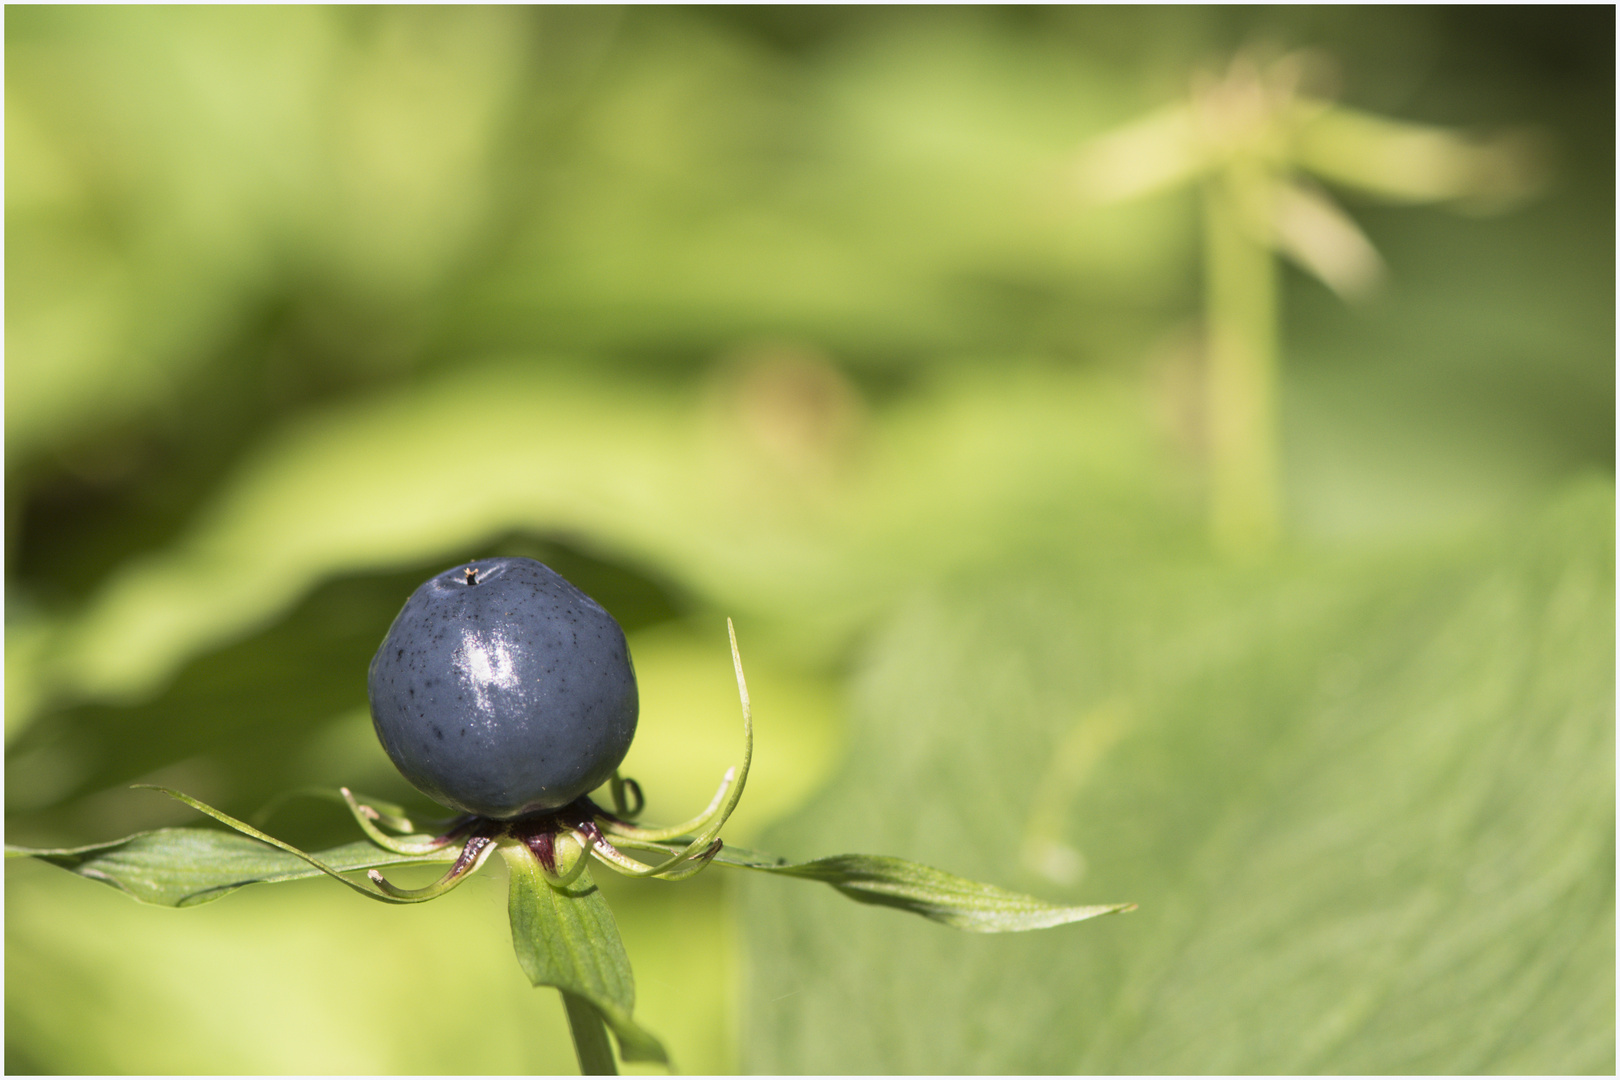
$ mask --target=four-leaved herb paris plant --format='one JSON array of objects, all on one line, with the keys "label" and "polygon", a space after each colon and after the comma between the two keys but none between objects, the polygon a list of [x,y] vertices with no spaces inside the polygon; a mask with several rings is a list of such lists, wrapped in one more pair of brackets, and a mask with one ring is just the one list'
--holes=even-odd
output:
[{"label": "four-leaved herb paris plant", "polygon": [[[681,825],[658,829],[634,823],[644,801],[638,784],[617,772],[636,732],[638,689],[624,636],[613,616],[553,571],[532,559],[479,559],[447,570],[417,588],[396,618],[370,666],[368,687],[374,726],[389,757],[414,787],[462,814],[425,834],[400,809],[340,791],[367,839],[310,855],[179,791],[157,789],[235,829],[166,828],[81,848],[46,850],[7,847],[8,854],[30,855],[107,883],[145,902],[180,907],[207,902],[249,884],[328,874],[365,896],[387,903],[418,903],[444,895],[499,852],[509,868],[509,916],[517,959],[532,983],[560,990],[583,1073],[616,1073],[609,1028],[624,1059],[669,1063],[665,1047],[633,1018],[634,978],[612,914],[590,877],[586,855],[629,877],[690,878],[713,862],[824,882],[856,901],[895,907],[968,931],[995,932],[1040,929],[1129,909],[1135,905],[1059,906],[889,856],[844,855],[798,863],[725,845],[718,835],[743,794],[752,753],[751,709],[734,631],[728,626],[743,715],[744,747],[741,765],[727,770],[708,809]],[[422,889],[399,888],[384,877],[385,867],[448,862],[444,876]],[[589,794],[606,784],[613,811],[597,806]],[[622,849],[653,853],[645,863]],[[363,870],[369,883],[345,877]]]}]

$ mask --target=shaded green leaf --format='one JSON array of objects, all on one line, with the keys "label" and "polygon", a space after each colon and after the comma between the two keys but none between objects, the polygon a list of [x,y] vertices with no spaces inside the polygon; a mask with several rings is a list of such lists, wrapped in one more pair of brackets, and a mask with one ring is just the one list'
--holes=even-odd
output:
[{"label": "shaded green leaf", "polygon": [[510,872],[509,910],[514,948],[521,967],[535,986],[552,986],[586,1001],[597,1010],[618,1038],[620,1053],[626,1060],[668,1062],[668,1055],[660,1041],[632,1020],[635,1001],[633,974],[612,913],[586,870],[567,887],[555,887],[545,879],[537,859],[525,847],[502,847]]},{"label": "shaded green leaf", "polygon": [[[114,887],[145,903],[175,907],[187,907],[215,900],[247,885],[317,877],[323,873],[298,857],[247,836],[212,829],[168,827],[109,842],[66,849],[32,849],[7,845],[6,855],[34,857]],[[344,872],[454,860],[456,850],[428,856],[404,856],[390,853],[365,840],[316,852],[316,857],[331,867]]]}]

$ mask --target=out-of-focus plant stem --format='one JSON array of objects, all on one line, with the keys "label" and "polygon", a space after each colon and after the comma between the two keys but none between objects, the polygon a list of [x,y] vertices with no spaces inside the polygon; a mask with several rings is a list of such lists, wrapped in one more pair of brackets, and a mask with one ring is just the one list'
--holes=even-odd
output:
[{"label": "out-of-focus plant stem", "polygon": [[1390,201],[1451,204],[1481,212],[1503,211],[1534,195],[1546,181],[1545,147],[1536,132],[1513,133],[1489,140],[1363,114],[1301,89],[1325,70],[1321,56],[1297,52],[1263,63],[1255,53],[1239,52],[1222,77],[1200,76],[1187,103],[1169,106],[1090,141],[1076,162],[1081,197],[1096,204],[1139,197],[1193,182],[1202,190],[1205,258],[1206,324],[1204,411],[1209,522],[1213,544],[1226,555],[1246,559],[1262,557],[1277,544],[1282,524],[1278,426],[1279,310],[1275,254],[1283,254],[1349,301],[1374,294],[1384,273],[1378,253],[1350,216],[1303,174],[1310,173]]},{"label": "out-of-focus plant stem", "polygon": [[1280,508],[1276,397],[1278,336],[1277,269],[1269,245],[1255,225],[1267,195],[1267,179],[1257,163],[1238,160],[1207,178],[1203,185],[1206,309],[1206,355],[1205,398],[1211,531],[1216,547],[1237,558],[1256,558],[1271,549],[1279,535]]}]

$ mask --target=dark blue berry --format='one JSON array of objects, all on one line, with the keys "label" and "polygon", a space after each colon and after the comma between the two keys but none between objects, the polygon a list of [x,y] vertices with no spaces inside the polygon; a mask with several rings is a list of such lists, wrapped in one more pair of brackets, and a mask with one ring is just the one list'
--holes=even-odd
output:
[{"label": "dark blue berry", "polygon": [[502,820],[562,806],[609,780],[631,745],[639,713],[636,681],[622,629],[601,606],[540,562],[524,558],[498,558],[465,563],[432,578],[414,592],[392,624],[369,669],[368,690],[375,731],[392,761],[414,786],[437,801],[466,812]]}]

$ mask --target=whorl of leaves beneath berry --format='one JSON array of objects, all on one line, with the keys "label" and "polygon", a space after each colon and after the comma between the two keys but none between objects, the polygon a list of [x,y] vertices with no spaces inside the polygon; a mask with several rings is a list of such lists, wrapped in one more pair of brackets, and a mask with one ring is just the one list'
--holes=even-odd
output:
[{"label": "whorl of leaves beneath berry", "polygon": [[[295,856],[247,836],[206,828],[165,828],[95,845],[60,849],[5,848],[8,856],[32,856],[117,888],[141,902],[182,908],[215,900],[247,885],[316,877],[323,873]],[[726,847],[714,861],[748,869],[824,882],[857,902],[895,907],[965,931],[1006,932],[1040,929],[1133,909],[1133,904],[1062,906],[953,875],[927,866],[888,856],[843,855],[797,863],[746,849]],[[421,856],[390,853],[364,840],[313,853],[317,859],[338,870],[351,871],[453,861],[458,848]],[[681,844],[648,845],[659,850],[680,851]]]}]

